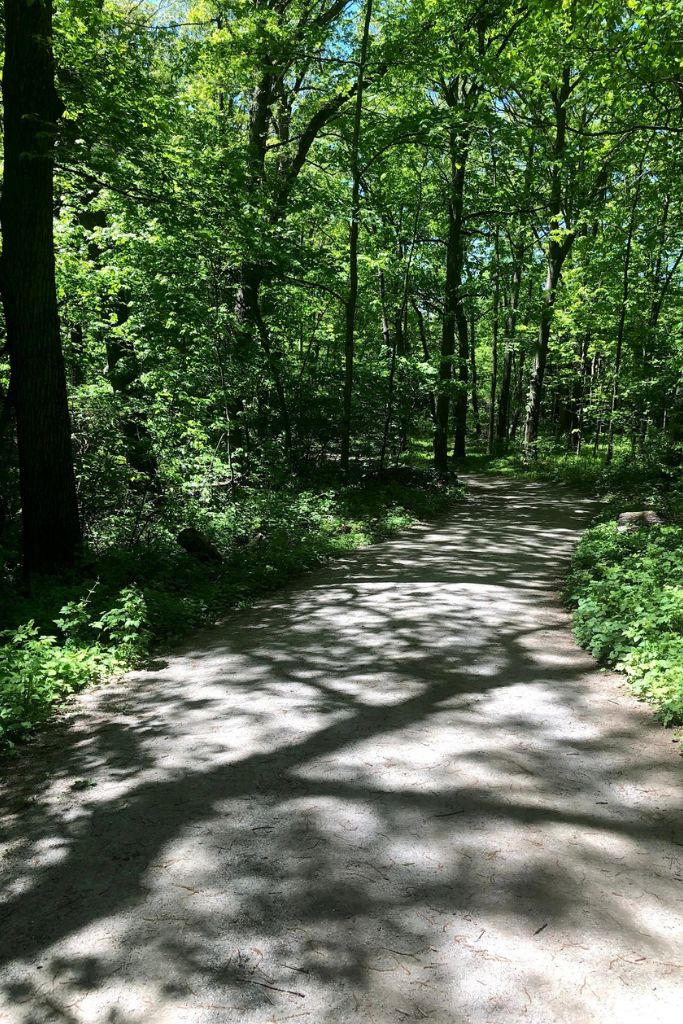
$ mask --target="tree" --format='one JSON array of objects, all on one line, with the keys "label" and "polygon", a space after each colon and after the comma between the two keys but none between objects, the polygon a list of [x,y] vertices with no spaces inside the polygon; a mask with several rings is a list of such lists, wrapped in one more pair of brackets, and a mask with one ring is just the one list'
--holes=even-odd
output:
[{"label": "tree", "polygon": [[344,353],[344,376],[342,409],[340,462],[343,471],[348,472],[350,451],[356,311],[358,296],[358,245],[360,225],[360,202],[361,170],[359,161],[360,153],[360,142],[363,106],[364,79],[367,65],[372,13],[372,0],[366,0],[362,30],[351,144],[351,174],[352,188],[349,230],[349,274],[346,307]]},{"label": "tree", "polygon": [[5,0],[5,59],[3,77],[4,128],[4,170],[1,214],[3,242],[1,284],[11,370],[11,396],[15,413],[19,460],[24,566],[27,573],[50,572],[72,565],[81,544],[65,374],[57,306],[53,233],[53,157],[57,122],[63,109],[54,82],[51,0]]}]

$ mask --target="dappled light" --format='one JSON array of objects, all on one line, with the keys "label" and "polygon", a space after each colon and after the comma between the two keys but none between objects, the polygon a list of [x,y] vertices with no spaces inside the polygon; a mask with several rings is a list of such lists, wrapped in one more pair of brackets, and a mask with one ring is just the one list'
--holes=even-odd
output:
[{"label": "dappled light", "polygon": [[473,1021],[671,1020],[683,980],[681,767],[667,736],[573,640],[556,592],[564,563],[593,506],[559,487],[473,479],[468,502],[436,524],[415,526],[395,539],[350,555],[195,637],[191,645],[115,685],[95,690],[21,756],[6,790],[3,823],[2,1019],[17,1024],[57,1021],[128,1024],[215,1021]]}]

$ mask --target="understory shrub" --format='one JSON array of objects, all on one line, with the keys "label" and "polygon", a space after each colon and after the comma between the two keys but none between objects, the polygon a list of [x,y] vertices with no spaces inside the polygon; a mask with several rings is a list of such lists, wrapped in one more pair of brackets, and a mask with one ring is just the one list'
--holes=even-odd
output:
[{"label": "understory shrub", "polygon": [[68,643],[60,645],[55,635],[41,635],[34,622],[30,620],[16,629],[0,634],[0,739],[0,745],[10,742],[23,732],[29,731],[48,717],[53,707],[87,685],[111,673],[115,666],[115,658],[99,646],[75,646]]},{"label": "understory shrub", "polygon": [[621,534],[614,522],[601,524],[586,531],[576,550],[568,583],[568,598],[574,606],[574,625],[576,637],[598,660],[624,671],[634,693],[653,705],[658,717],[667,725],[683,725],[683,527],[667,526]]}]

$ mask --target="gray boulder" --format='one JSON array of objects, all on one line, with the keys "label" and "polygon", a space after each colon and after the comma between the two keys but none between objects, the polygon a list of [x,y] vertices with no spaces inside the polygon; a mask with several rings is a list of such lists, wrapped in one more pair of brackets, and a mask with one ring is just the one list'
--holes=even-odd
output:
[{"label": "gray boulder", "polygon": [[180,531],[176,538],[178,543],[186,552],[199,560],[206,562],[217,563],[222,561],[221,555],[214,545],[199,531],[193,527],[188,527]]},{"label": "gray boulder", "polygon": [[660,515],[653,510],[645,510],[641,511],[631,511],[621,513],[618,517],[618,532],[623,533],[629,533],[642,528],[650,528],[654,526],[663,525],[664,521]]}]

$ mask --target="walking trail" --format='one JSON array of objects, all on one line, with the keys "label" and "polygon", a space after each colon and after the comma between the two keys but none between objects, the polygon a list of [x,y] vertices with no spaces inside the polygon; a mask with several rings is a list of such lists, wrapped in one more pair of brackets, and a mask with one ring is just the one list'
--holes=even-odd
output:
[{"label": "walking trail", "polygon": [[206,632],[165,663],[84,695],[67,721],[49,730],[16,763],[5,794],[0,872],[5,899],[0,930],[0,1020],[14,1024],[201,1024],[205,1022],[325,1024],[411,1022],[511,1024],[655,1024],[679,1019],[683,989],[683,766],[669,734],[574,642],[556,592],[564,565],[592,506],[566,491],[533,483],[477,478],[466,502],[438,524],[422,525],[324,568]]}]

